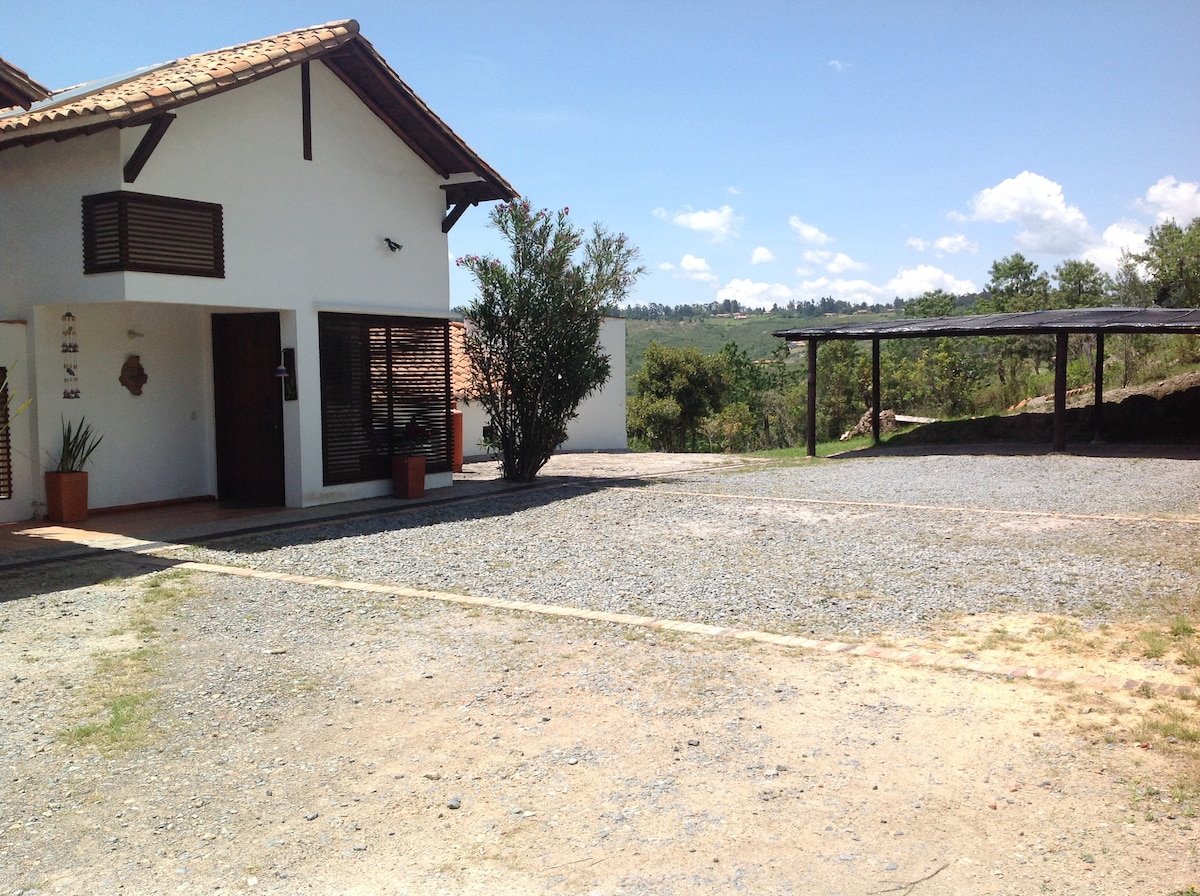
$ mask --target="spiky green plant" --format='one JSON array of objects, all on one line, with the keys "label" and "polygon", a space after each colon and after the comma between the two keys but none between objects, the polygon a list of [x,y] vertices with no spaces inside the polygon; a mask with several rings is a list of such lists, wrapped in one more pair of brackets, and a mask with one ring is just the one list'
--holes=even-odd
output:
[{"label": "spiky green plant", "polygon": [[55,467],[55,471],[64,473],[81,471],[104,437],[94,435],[92,426],[86,423],[86,418],[82,418],[76,426],[62,418],[62,437],[60,455]]}]

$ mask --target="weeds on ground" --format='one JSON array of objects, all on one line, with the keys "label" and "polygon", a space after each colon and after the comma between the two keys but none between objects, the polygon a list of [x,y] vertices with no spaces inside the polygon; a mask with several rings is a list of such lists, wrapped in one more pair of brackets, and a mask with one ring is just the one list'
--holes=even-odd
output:
[{"label": "weeds on ground", "polygon": [[95,656],[95,673],[85,689],[89,699],[88,720],[73,726],[61,734],[63,741],[74,746],[89,745],[108,753],[120,752],[140,745],[148,739],[156,694],[152,684],[165,649],[157,643],[160,623],[182,602],[196,593],[185,571],[171,571],[145,579],[145,589],[132,610],[129,624],[113,634],[135,633],[142,643],[132,649],[102,652]]},{"label": "weeds on ground", "polygon": [[1021,636],[1010,633],[1005,626],[997,626],[986,636],[979,642],[979,649],[984,650],[991,650],[996,649],[1001,646],[1010,644],[1014,645],[1023,643],[1025,639]]}]

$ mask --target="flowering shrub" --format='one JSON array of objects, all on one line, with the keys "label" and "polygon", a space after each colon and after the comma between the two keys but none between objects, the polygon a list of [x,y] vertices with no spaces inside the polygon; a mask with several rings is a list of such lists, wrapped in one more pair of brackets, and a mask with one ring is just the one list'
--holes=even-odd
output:
[{"label": "flowering shrub", "polygon": [[491,435],[485,446],[499,457],[504,478],[517,481],[531,481],[565,439],[567,422],[575,417],[579,403],[609,378],[609,360],[600,349],[600,328],[603,320],[625,296],[646,269],[636,264],[638,253],[623,234],[612,235],[597,225],[585,243],[583,232],[569,225],[567,208],[558,212],[534,211],[527,200],[517,200],[494,208],[490,219],[512,249],[509,263],[488,256],[466,255],[456,261],[475,277],[480,294],[464,312],[469,324],[464,347],[471,362],[473,390],[491,419]]}]

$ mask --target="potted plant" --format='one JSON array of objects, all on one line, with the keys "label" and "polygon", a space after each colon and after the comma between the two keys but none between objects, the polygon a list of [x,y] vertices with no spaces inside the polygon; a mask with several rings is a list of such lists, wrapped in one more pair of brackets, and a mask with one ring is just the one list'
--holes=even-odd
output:
[{"label": "potted plant", "polygon": [[83,468],[104,437],[94,434],[91,426],[82,417],[77,427],[62,419],[62,432],[59,458],[54,468],[45,472],[45,480],[48,516],[51,521],[64,523],[79,522],[87,519],[88,499],[88,474]]},{"label": "potted plant", "polygon": [[391,460],[393,487],[393,494],[397,497],[410,499],[423,497],[424,490],[426,459],[423,451],[430,438],[430,430],[417,423],[414,419],[402,428],[395,430],[392,435]]}]

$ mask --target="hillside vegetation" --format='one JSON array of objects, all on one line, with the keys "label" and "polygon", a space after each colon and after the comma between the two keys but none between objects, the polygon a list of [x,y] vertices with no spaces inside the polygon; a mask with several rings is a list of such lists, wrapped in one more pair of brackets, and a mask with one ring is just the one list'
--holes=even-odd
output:
[{"label": "hillside vegetation", "polygon": [[[1200,307],[1200,220],[1181,229],[1171,221],[1152,229],[1145,254],[1124,256],[1117,278],[1106,275],[1092,262],[1068,260],[1047,274],[1018,253],[993,263],[987,288],[978,295],[955,296],[936,289],[908,302],[858,309],[828,300],[746,313],[737,308],[693,306],[671,309],[653,305],[630,309],[627,322],[628,430],[633,447],[671,451],[750,451],[793,447],[806,442],[807,381],[804,346],[790,348],[770,333],[804,324],[834,324],[902,317],[914,318],[1093,307],[1129,306]],[[902,414],[949,419],[1004,415],[1029,398],[1053,391],[1055,337],[1042,335],[884,340],[881,349],[881,405]],[[817,441],[833,440],[856,424],[871,402],[870,345],[846,340],[822,343],[818,371]],[[1184,373],[1200,366],[1200,335],[1113,334],[1105,342],[1104,382],[1113,388],[1126,388]],[[1097,355],[1095,334],[1072,334],[1068,342],[1067,388],[1079,390],[1092,385]],[[1153,438],[1171,438],[1173,429],[1155,431]]]}]

